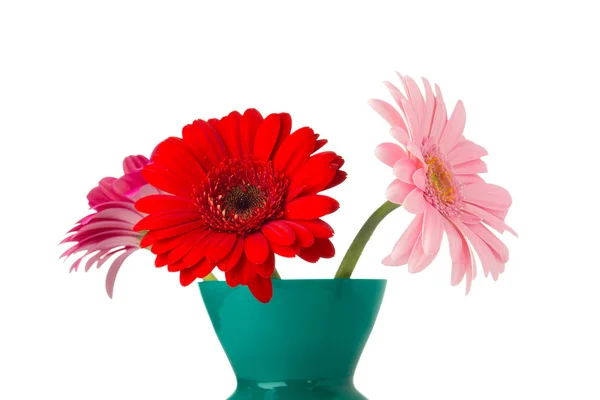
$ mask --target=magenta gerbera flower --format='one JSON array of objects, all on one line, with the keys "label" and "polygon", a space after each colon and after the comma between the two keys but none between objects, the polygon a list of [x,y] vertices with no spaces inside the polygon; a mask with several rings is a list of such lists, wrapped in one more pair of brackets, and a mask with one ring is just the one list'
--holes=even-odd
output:
[{"label": "magenta gerbera flower", "polygon": [[134,206],[135,201],[147,195],[161,193],[156,189],[148,184],[141,174],[142,168],[150,162],[146,157],[140,155],[126,157],[123,163],[124,174],[121,178],[107,177],[102,179],[97,187],[91,190],[87,196],[90,207],[94,212],[78,221],[61,243],[76,243],[62,254],[60,258],[74,255],[78,258],[71,264],[71,271],[77,270],[84,258],[88,256],[85,266],[86,273],[95,263],[99,269],[107,260],[112,260],[106,279],[106,289],[108,296],[112,298],[116,276],[126,258],[140,248],[140,243],[143,233],[133,231],[133,226],[141,220],[145,215],[136,210]]},{"label": "magenta gerbera flower", "polygon": [[416,216],[396,244],[389,256],[384,259],[384,264],[396,266],[408,264],[408,272],[420,272],[431,263],[439,251],[444,233],[448,236],[452,265],[451,283],[456,286],[466,276],[466,293],[470,290],[471,282],[476,276],[475,259],[471,250],[471,246],[480,258],[485,276],[491,273],[495,281],[502,272],[509,257],[509,250],[488,227],[502,233],[506,231],[516,234],[504,221],[512,201],[510,194],[502,187],[485,182],[478,174],[487,172],[486,164],[480,159],[487,154],[486,149],[464,138],[465,112],[463,104],[460,100],[448,119],[440,88],[436,85],[434,93],[429,82],[423,78],[425,98],[414,80],[399,74],[405,93],[390,83],[385,82],[400,111],[382,100],[371,100],[370,104],[392,127],[390,133],[402,146],[392,143],[383,143],[376,148],[376,155],[382,162],[391,167],[396,178],[387,189],[386,196],[393,203],[400,204],[408,211]]}]

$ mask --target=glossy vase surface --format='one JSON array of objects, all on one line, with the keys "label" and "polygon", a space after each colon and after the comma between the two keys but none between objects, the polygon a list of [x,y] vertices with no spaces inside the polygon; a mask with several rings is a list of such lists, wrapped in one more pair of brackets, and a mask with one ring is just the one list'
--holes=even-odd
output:
[{"label": "glossy vase surface", "polygon": [[265,305],[254,299],[247,287],[240,286],[232,288],[222,281],[209,281],[199,283],[201,295],[215,330],[237,378],[237,388],[228,400],[361,400],[368,399],[354,388],[353,377],[358,361],[375,322],[386,286],[386,280],[364,279],[326,279],[320,280],[273,280],[273,299]]}]

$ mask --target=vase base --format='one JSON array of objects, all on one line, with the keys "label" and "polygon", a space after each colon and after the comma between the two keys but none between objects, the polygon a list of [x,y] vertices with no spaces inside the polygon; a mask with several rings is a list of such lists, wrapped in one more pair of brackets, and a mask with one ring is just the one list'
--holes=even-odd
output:
[{"label": "vase base", "polygon": [[239,379],[236,391],[226,400],[369,400],[357,390],[351,380],[345,380],[345,382],[325,380],[288,380],[276,382],[259,382]]}]

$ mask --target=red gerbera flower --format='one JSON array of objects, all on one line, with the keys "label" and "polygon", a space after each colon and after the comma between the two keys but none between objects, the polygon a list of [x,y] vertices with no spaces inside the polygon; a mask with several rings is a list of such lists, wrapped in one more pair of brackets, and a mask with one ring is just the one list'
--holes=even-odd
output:
[{"label": "red gerbera flower", "polygon": [[182,138],[170,137],[157,146],[149,165],[144,168],[143,175],[150,184],[167,193],[145,197],[136,203],[137,210],[149,214],[133,229],[149,231],[141,242],[142,247],[151,246],[151,251],[157,255],[155,265],[159,267],[167,265],[169,271],[180,272],[180,283],[185,286],[211,273],[215,266],[224,272],[229,286],[247,285],[258,301],[267,302],[272,298],[271,277],[275,268],[275,253],[284,257],[298,256],[310,262],[333,257],[335,250],[330,240],[334,230],[320,218],[337,210],[340,206],[335,199],[317,193],[342,183],[347,174],[339,169],[345,161],[335,153],[329,151],[311,155],[327,143],[306,126],[291,133],[291,117],[286,113],[268,115],[265,120],[257,110],[249,109],[242,115],[235,111],[221,119],[197,120],[183,128]]}]

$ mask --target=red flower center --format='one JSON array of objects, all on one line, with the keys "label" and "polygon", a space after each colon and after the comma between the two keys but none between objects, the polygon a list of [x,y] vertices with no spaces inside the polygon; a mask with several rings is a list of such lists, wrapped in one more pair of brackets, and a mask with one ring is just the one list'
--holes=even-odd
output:
[{"label": "red flower center", "polygon": [[222,162],[208,173],[207,178],[196,190],[194,196],[195,201],[203,215],[203,219],[208,226],[216,230],[244,234],[257,229],[267,220],[283,217],[282,207],[289,184],[288,180],[285,176],[274,171],[270,161],[265,162],[261,161],[229,159]]}]

